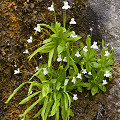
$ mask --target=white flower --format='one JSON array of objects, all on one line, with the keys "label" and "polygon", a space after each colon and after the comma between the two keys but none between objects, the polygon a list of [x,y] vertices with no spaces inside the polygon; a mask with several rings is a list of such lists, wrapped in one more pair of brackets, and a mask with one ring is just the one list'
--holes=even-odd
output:
[{"label": "white flower", "polygon": [[104,75],[106,77],[108,77],[112,75],[108,72],[110,71],[106,71]]},{"label": "white flower", "polygon": [[82,69],[83,72],[81,73],[86,74],[87,73],[86,69]]},{"label": "white flower", "polygon": [[93,28],[90,28],[90,31],[93,31]]},{"label": "white flower", "polygon": [[75,18],[71,18],[70,24],[76,24],[75,20],[73,19]]},{"label": "white flower", "polygon": [[72,34],[69,36],[74,38],[78,36],[77,35],[76,36],[75,31],[72,31],[73,34]]},{"label": "white flower", "polygon": [[63,60],[65,62],[67,62],[67,57],[64,57]]},{"label": "white flower", "polygon": [[107,84],[107,81],[105,80],[103,80],[103,85]]},{"label": "white flower", "polygon": [[75,85],[76,80],[76,79],[77,78],[73,77],[72,81]]},{"label": "white flower", "polygon": [[39,32],[41,32],[41,31],[40,27],[41,29],[40,25],[36,25],[38,26],[33,29]]},{"label": "white flower", "polygon": [[[32,90],[30,93],[31,96],[32,92]],[[29,95],[29,92],[28,93]]]},{"label": "white flower", "polygon": [[42,59],[42,55],[41,55],[39,59]]},{"label": "white flower", "polygon": [[103,56],[109,56],[111,54],[107,51],[105,51],[105,55]]},{"label": "white flower", "polygon": [[73,100],[77,100],[78,98],[76,93],[75,95],[74,93]]},{"label": "white flower", "polygon": [[54,7],[52,3],[51,7],[48,7],[49,12],[50,11],[54,11]]},{"label": "white flower", "polygon": [[83,51],[87,52],[88,50],[86,45],[83,49]]},{"label": "white flower", "polygon": [[39,69],[39,67],[37,66],[35,71],[36,73]]},{"label": "white flower", "polygon": [[92,73],[90,72],[88,72],[88,75],[92,75]]},{"label": "white flower", "polygon": [[78,75],[76,78],[78,78],[82,79],[81,74],[79,72]]},{"label": "white flower", "polygon": [[59,54],[57,60],[58,62],[62,61],[61,54]]},{"label": "white flower", "polygon": [[31,38],[27,40],[28,43],[32,43],[32,36],[29,37]]},{"label": "white flower", "polygon": [[22,53],[29,53],[28,49],[27,49]]},{"label": "white flower", "polygon": [[66,9],[66,10],[70,8],[70,6],[69,6],[67,1],[64,1],[64,7],[63,5],[62,9]]},{"label": "white flower", "polygon": [[19,68],[16,70],[14,70],[14,74],[19,74],[20,73],[20,69]]},{"label": "white flower", "polygon": [[97,42],[94,41],[92,46],[91,47],[91,48],[96,49],[98,49]]},{"label": "white flower", "polygon": [[109,42],[107,45],[108,48],[109,44]]},{"label": "white flower", "polygon": [[43,68],[43,73],[44,75],[48,74],[48,72],[46,68]]},{"label": "white flower", "polygon": [[81,55],[80,56],[79,51],[77,51],[75,55],[76,57],[80,57]]}]

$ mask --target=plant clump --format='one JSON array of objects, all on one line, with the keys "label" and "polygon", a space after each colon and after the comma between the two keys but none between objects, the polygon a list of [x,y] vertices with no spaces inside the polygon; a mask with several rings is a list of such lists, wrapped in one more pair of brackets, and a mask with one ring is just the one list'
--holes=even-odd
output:
[{"label": "plant clump", "polygon": [[[22,83],[19,87],[15,89],[13,93],[6,102],[7,104],[20,88],[21,88],[26,84],[30,84],[27,97],[18,104],[24,104],[33,98],[38,95],[38,99],[31,106],[26,109],[24,113],[19,116],[23,118],[23,120],[28,119],[28,112],[34,107],[38,104],[42,106],[40,110],[35,114],[34,119],[40,115],[41,115],[42,119],[45,120],[50,117],[55,115],[55,120],[59,120],[60,112],[63,120],[69,120],[71,116],[75,116],[70,108],[73,101],[78,99],[77,94],[72,92],[75,90],[82,93],[84,87],[85,88],[92,93],[92,97],[101,90],[106,93],[106,89],[105,85],[109,83],[109,79],[113,77],[111,73],[112,67],[110,66],[114,63],[113,56],[114,52],[114,48],[110,51],[108,51],[103,39],[102,44],[102,50],[100,55],[97,54],[98,46],[95,40],[91,46],[91,38],[92,34],[87,36],[85,46],[81,41],[80,45],[74,46],[74,43],[81,39],[81,36],[75,34],[75,31],[71,31],[71,27],[66,28],[66,10],[71,8],[65,0],[63,8],[62,6],[63,12],[63,25],[59,22],[56,21],[56,17],[55,13],[54,4],[52,3],[51,7],[47,7],[49,11],[54,11],[55,23],[51,23],[51,25],[41,24],[37,24],[37,27],[34,28],[35,32],[35,35],[43,30],[49,35],[49,38],[43,41],[42,46],[37,49],[29,56],[29,60],[33,58],[38,52],[43,53],[48,53],[48,63],[44,64],[40,63],[36,68],[35,74],[26,82]],[[77,24],[73,17],[70,21],[70,27],[73,24]],[[34,37],[30,36],[30,38],[26,41],[31,44],[34,38]],[[55,69],[52,64],[57,61],[59,66]],[[19,68],[16,70],[14,70],[14,74],[19,74],[20,72]],[[28,48],[22,53],[29,53]],[[37,89],[33,93],[33,87],[35,86]],[[92,32],[92,27],[91,30]],[[39,78],[39,83],[38,81]]]}]

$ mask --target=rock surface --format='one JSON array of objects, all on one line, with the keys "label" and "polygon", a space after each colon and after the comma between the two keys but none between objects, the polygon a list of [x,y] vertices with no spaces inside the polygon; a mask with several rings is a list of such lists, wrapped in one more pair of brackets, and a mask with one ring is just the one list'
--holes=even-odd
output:
[{"label": "rock surface", "polygon": [[107,36],[107,42],[112,46],[110,47],[115,47],[115,59],[120,59],[120,51],[119,53],[120,49],[120,0],[88,0],[87,3],[87,9],[88,7],[87,11],[88,11],[87,13],[88,19],[92,20],[90,21],[90,25],[88,26],[92,27],[97,28],[100,33],[104,39],[105,36],[105,32],[103,31],[107,30],[108,31]]}]

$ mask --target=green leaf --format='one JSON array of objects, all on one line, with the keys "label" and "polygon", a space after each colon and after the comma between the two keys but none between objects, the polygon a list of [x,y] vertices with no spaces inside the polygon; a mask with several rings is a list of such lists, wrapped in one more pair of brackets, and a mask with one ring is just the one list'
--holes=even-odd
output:
[{"label": "green leaf", "polygon": [[48,66],[49,68],[51,65],[51,63],[54,52],[54,47],[49,53]]},{"label": "green leaf", "polygon": [[53,42],[49,42],[51,43],[48,43],[44,45],[36,50],[29,56],[29,60],[36,54],[39,52],[46,53],[48,53],[51,49],[55,47],[55,43]]},{"label": "green leaf", "polygon": [[36,25],[44,26],[48,28],[54,32],[55,34],[56,32],[51,26],[44,24],[38,24]]},{"label": "green leaf", "polygon": [[91,64],[92,63],[88,62],[87,61],[86,66],[87,71],[91,71],[92,67],[91,68]]},{"label": "green leaf", "polygon": [[44,97],[48,95],[47,94],[49,93],[49,88],[50,90],[49,85],[50,84],[43,84],[42,93],[43,98]]},{"label": "green leaf", "polygon": [[58,54],[61,54],[65,48],[65,41],[63,41],[58,45],[57,50]]},{"label": "green leaf", "polygon": [[63,93],[64,97],[65,109],[67,112],[68,110],[68,99],[65,93],[64,95]]},{"label": "green leaf", "polygon": [[22,83],[19,87],[15,89],[13,93],[12,93],[5,103],[8,103],[17,92],[21,87],[24,87],[22,86],[26,84],[27,83],[31,83],[29,82],[24,82],[26,83]]},{"label": "green leaf", "polygon": [[59,106],[56,111],[56,113],[55,120],[59,120]]},{"label": "green leaf", "polygon": [[82,87],[77,87],[77,89],[80,93],[81,92],[83,91]]},{"label": "green leaf", "polygon": [[44,100],[44,103],[42,109],[41,115],[43,120],[47,120],[45,118],[45,111],[47,106],[48,100],[48,96],[46,96]]},{"label": "green leaf", "polygon": [[41,108],[33,118],[34,118],[38,117],[41,113],[42,112],[42,108]]},{"label": "green leaf", "polygon": [[101,67],[101,64],[100,64],[96,62],[92,62],[92,66],[93,68],[97,68],[97,69]]},{"label": "green leaf", "polygon": [[100,89],[104,92],[106,92],[106,87],[102,84],[100,84],[98,85]]},{"label": "green leaf", "polygon": [[98,87],[97,86],[93,86],[91,90],[91,93],[93,97],[97,92],[98,94]]},{"label": "green leaf", "polygon": [[56,86],[56,88],[59,92],[60,86],[61,88],[61,83],[59,81]]},{"label": "green leaf", "polygon": [[64,96],[62,96],[61,99],[61,112],[62,118],[63,120],[67,120],[67,113],[65,109]]},{"label": "green leaf", "polygon": [[44,39],[43,44],[45,44],[52,41],[52,38],[49,38],[45,40]]},{"label": "green leaf", "polygon": [[26,115],[33,107],[41,101],[41,98],[40,98],[35,102],[34,102],[30,107],[26,109],[24,113],[19,116],[20,117],[22,117]]},{"label": "green leaf", "polygon": [[34,77],[36,76],[41,72],[42,68],[41,68],[34,74],[33,75],[29,80],[29,81]]},{"label": "green leaf", "polygon": [[52,93],[50,97],[50,98],[47,104],[47,107],[45,113],[45,120],[46,120],[49,113],[50,109],[54,102],[52,97]]},{"label": "green leaf", "polygon": [[39,92],[36,92],[33,94],[29,96],[22,100],[19,104],[24,104],[25,103],[35,96],[41,92],[42,91],[37,91]]},{"label": "green leaf", "polygon": [[114,60],[110,59],[106,61],[105,65],[106,67],[112,65],[114,62]]},{"label": "green leaf", "polygon": [[77,37],[73,37],[75,38],[71,37],[66,39],[67,42],[75,42],[82,38],[82,37],[77,35]]}]

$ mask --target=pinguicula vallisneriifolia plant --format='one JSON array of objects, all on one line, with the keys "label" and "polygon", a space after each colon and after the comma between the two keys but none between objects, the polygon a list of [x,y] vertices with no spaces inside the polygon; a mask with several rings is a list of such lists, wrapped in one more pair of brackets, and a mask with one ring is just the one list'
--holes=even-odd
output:
[{"label": "pinguicula vallisneriifolia plant", "polygon": [[[44,24],[39,24],[34,28],[35,32],[35,36],[37,32],[41,32],[41,30],[44,30],[50,37],[47,39],[43,41],[43,46],[42,46],[33,52],[29,57],[30,59],[36,54],[39,52],[43,53],[49,53],[48,64],[44,64],[40,63],[38,68],[37,66],[36,69],[36,73],[30,78],[28,82],[26,82],[22,83],[19,87],[15,89],[13,93],[8,99],[5,103],[8,103],[18,90],[26,84],[30,84],[28,92],[28,96],[19,103],[19,104],[23,104],[27,102],[36,96],[38,96],[38,99],[29,107],[28,107],[22,115],[19,116],[23,118],[23,120],[28,119],[29,119],[28,114],[28,113],[32,108],[38,104],[41,105],[41,109],[35,114],[34,118],[39,117],[37,116],[41,115],[42,119],[45,120],[49,117],[55,115],[55,120],[59,120],[59,119],[60,112],[63,120],[69,120],[69,115],[73,116],[72,110],[70,109],[72,101],[78,99],[77,94],[73,94],[73,90],[80,92],[82,92],[84,87],[85,88],[90,91],[93,96],[101,90],[104,92],[106,91],[106,87],[105,86],[109,81],[109,79],[113,77],[112,76],[111,72],[112,68],[111,66],[114,62],[113,58],[114,50],[108,51],[106,45],[104,45],[104,39],[102,42],[102,50],[100,55],[97,54],[98,46],[97,47],[97,42],[93,42],[92,46],[91,43],[92,29],[90,29],[91,31],[91,35],[88,35],[86,39],[86,45],[85,45],[81,42],[79,46],[73,46],[75,42],[82,38],[81,37],[81,36],[76,35],[74,31],[71,32],[69,28],[68,30],[65,28],[66,24],[66,10],[70,7],[66,1],[65,0],[63,8],[62,6],[63,12],[63,26],[62,28],[61,23],[57,22],[53,3],[50,8],[49,6],[48,8],[50,11],[54,11],[55,19],[55,24],[48,25]],[[52,62],[56,61],[59,63],[57,69],[52,66]],[[14,70],[14,74],[16,74],[20,73],[20,69],[19,68],[16,70]],[[76,24],[76,23],[73,17],[70,22],[70,24]],[[48,30],[44,28],[39,27],[43,26],[51,30],[53,32],[48,32]],[[28,43],[32,43],[32,35],[29,40],[28,38]],[[27,49],[22,53],[29,53],[28,49]]]}]

